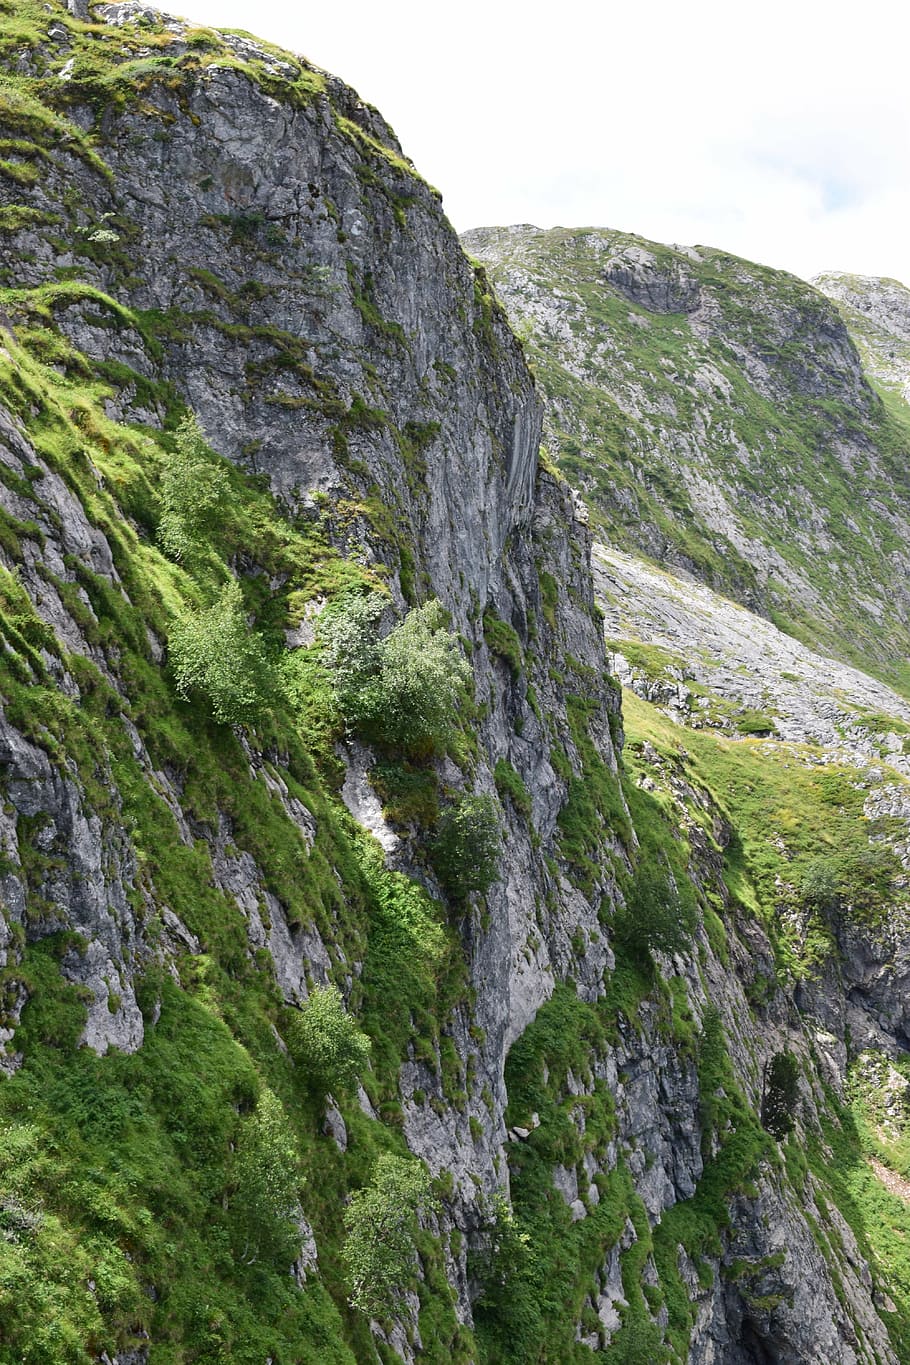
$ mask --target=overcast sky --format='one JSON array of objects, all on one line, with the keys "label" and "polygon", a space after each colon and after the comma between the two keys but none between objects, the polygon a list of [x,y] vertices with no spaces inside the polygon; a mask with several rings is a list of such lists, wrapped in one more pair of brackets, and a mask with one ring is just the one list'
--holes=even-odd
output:
[{"label": "overcast sky", "polygon": [[446,212],[456,228],[523,222],[544,226],[607,226],[668,242],[711,245],[809,277],[825,268],[894,276],[910,284],[910,21],[898,0],[862,0],[846,9],[818,0],[765,0],[759,5],[737,5],[734,0],[657,0],[637,5],[564,0],[541,9],[513,0],[470,0],[453,6],[426,0],[324,0],[317,6],[269,0],[188,0],[165,7],[209,25],[244,28],[289,48],[342,77],[386,116],[418,170],[442,191]]}]

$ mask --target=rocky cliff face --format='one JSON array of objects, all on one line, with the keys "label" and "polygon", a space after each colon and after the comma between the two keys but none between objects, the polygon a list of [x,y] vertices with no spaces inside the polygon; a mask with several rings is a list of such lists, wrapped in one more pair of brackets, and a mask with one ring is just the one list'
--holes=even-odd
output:
[{"label": "rocky cliff face", "polygon": [[[622,757],[622,718],[593,595],[586,509],[537,458],[541,411],[533,380],[482,271],[473,268],[383,119],[333,78],[247,37],[194,29],[131,3],[81,7],[21,7],[3,19],[0,399],[2,719],[0,1327],[18,1360],[36,1361],[481,1360],[896,1361],[908,1319],[901,1261],[881,1255],[847,1178],[861,1151],[843,1105],[848,1025],[820,1012],[833,995],[802,969],[826,915],[754,855],[746,816],[654,720]],[[318,637],[320,616],[352,590],[383,593],[385,626],[431,596],[441,601],[473,677],[445,751],[408,749],[344,728]],[[435,1196],[413,1237],[410,1277],[377,1320],[349,1307],[342,1209],[372,1179],[379,1153],[414,1154],[433,1177]],[[204,688],[179,695],[172,642],[236,581],[244,598],[236,651],[254,650],[273,685],[267,700],[235,725],[219,723]],[[357,1091],[320,1092],[295,1045],[295,1004],[331,981],[372,1038],[372,1061]],[[161,489],[187,407],[201,422],[219,511],[191,556],[163,554]],[[467,793],[490,797],[502,832],[497,879],[482,893],[454,897],[435,856],[441,817]],[[804,388],[869,414],[875,403],[833,313],[824,313],[825,345],[801,359]],[[614,262],[614,288],[657,314],[695,313],[700,295],[687,270],[652,271]],[[867,923],[849,929],[877,991],[867,1067],[898,1064],[902,1026]],[[862,813],[836,773],[811,799],[839,810],[837,836],[869,844]],[[796,1067],[783,1125],[767,1118],[769,1066],[776,1055]],[[799,872],[827,847],[823,828],[779,855]],[[899,898],[891,863],[875,868],[881,897]],[[784,911],[800,917],[797,952],[779,925]],[[293,1218],[276,1200],[291,1171]]]}]

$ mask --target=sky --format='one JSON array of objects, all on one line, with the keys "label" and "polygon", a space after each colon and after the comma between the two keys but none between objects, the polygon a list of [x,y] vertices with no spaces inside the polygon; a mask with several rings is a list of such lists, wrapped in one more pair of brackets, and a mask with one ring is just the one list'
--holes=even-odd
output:
[{"label": "sky", "polygon": [[864,0],[847,8],[812,0],[765,0],[759,5],[726,0],[653,0],[633,6],[609,0],[559,0],[544,7],[507,0],[465,0],[456,6],[424,0],[323,0],[319,6],[276,0],[157,0],[161,6],[208,25],[246,29],[290,49],[341,77],[384,114],[419,172],[442,192],[446,212],[458,231],[481,225],[598,226],[633,232],[657,241],[714,246],[809,278],[828,268],[896,277],[910,285],[910,81],[907,76],[910,15],[898,0]]}]

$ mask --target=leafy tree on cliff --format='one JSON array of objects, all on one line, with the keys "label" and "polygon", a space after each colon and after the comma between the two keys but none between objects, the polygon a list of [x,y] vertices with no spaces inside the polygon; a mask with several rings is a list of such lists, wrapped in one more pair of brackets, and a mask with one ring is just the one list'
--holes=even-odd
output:
[{"label": "leafy tree on cliff", "polygon": [[321,630],[326,664],[331,673],[337,703],[347,723],[370,739],[411,752],[443,750],[454,729],[454,720],[460,700],[472,677],[469,666],[461,654],[458,640],[447,628],[446,613],[435,598],[412,610],[385,636],[380,636],[380,623],[386,605],[382,598],[350,595],[326,615]]},{"label": "leafy tree on cliff", "polygon": [[414,1158],[401,1158],[386,1152],[379,1156],[371,1184],[353,1194],[343,1218],[347,1234],[343,1252],[352,1305],[370,1317],[383,1318],[395,1316],[396,1307],[414,1272],[417,1214],[432,1212],[436,1204],[430,1194],[430,1178],[424,1166]]},{"label": "leafy tree on cliff", "polygon": [[217,511],[225,504],[228,488],[228,473],[209,448],[195,414],[189,414],[181,422],[177,431],[174,451],[166,456],[161,476],[160,493],[161,512],[158,527],[158,542],[165,554],[178,561],[184,562],[193,558],[214,522]]}]

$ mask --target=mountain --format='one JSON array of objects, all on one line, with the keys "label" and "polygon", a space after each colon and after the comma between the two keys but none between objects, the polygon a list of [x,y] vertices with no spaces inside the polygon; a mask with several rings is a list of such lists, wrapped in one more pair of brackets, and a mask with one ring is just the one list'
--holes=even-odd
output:
[{"label": "mountain", "polygon": [[[808,643],[869,669],[906,690],[908,642],[908,414],[904,405],[880,398],[864,372],[856,345],[836,307],[815,288],[783,272],[766,269],[713,249],[668,247],[607,230],[519,227],[475,230],[464,237],[466,249],[485,266],[521,338],[547,401],[546,438],[555,461],[585,493],[598,534],[625,549],[684,570],[749,607]],[[879,321],[875,335],[901,344]],[[894,299],[888,317],[902,316]]]},{"label": "mountain", "polygon": [[910,400],[910,290],[896,280],[829,272],[818,276],[811,283],[835,303],[862,357],[868,376],[883,389],[886,399],[892,392],[906,401]]},{"label": "mountain", "polygon": [[[585,505],[538,449],[545,408],[502,308],[383,118],[334,77],[247,34],[198,28],[137,4],[50,0],[3,7],[0,97],[0,762],[0,1359],[36,1365],[340,1362],[898,1362],[910,1352],[910,1220],[906,1205],[906,702],[884,682],[827,659],[721,598],[612,549],[591,550],[610,499]],[[885,571],[871,549],[829,601],[813,524],[802,562],[782,535],[774,579],[812,641],[867,649],[877,671],[899,673],[901,503],[862,508],[850,460],[896,497],[900,423],[883,409],[834,308],[798,285],[784,336],[771,303],[763,363],[715,361],[737,404],[762,393],[761,438],[783,449],[796,403],[781,370],[797,375],[812,432],[838,436],[825,468],[863,533],[895,547]],[[701,552],[695,515],[679,563],[712,562],[717,585],[777,593],[765,568],[781,478],[776,474],[729,574],[722,539]],[[647,285],[655,319],[689,364],[682,313],[695,298],[683,268]],[[675,536],[686,521],[669,472],[635,495]],[[612,351],[623,385],[652,383]],[[666,398],[668,452],[683,423]]]}]

